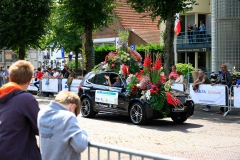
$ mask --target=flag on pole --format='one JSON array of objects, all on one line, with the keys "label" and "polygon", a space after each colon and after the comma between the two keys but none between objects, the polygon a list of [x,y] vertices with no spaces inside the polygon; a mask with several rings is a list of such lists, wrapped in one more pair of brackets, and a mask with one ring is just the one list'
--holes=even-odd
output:
[{"label": "flag on pole", "polygon": [[181,31],[181,26],[179,18],[179,13],[176,13],[176,17],[174,30],[177,35],[179,35],[179,34]]}]

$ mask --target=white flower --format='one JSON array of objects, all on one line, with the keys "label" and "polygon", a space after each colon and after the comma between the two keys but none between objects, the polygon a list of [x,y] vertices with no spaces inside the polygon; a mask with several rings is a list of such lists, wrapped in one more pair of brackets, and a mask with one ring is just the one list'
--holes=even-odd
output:
[{"label": "white flower", "polygon": [[148,91],[145,93],[147,100],[150,100],[151,97],[150,90],[146,90]]},{"label": "white flower", "polygon": [[127,58],[127,60],[130,60],[130,58]]}]

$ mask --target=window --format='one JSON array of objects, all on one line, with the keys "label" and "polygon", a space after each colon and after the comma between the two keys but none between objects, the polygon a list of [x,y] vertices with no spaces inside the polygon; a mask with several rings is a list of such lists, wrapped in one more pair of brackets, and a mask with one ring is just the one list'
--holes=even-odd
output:
[{"label": "window", "polygon": [[106,81],[105,75],[110,75],[107,73],[99,73],[101,74],[97,74],[94,79],[93,83],[100,85],[108,85],[107,80]]}]

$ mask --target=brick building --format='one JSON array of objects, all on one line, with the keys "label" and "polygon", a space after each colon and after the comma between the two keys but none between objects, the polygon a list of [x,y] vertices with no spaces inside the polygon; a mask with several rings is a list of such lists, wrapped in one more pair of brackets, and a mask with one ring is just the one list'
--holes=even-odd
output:
[{"label": "brick building", "polygon": [[129,45],[133,44],[138,45],[145,45],[149,43],[159,44],[160,42],[160,30],[157,25],[158,25],[158,19],[153,22],[152,21],[150,17],[144,17],[143,19],[144,14],[142,13],[140,14],[135,12],[135,10],[131,8],[129,4],[128,4],[123,0],[122,1],[118,1],[118,6],[114,11],[118,18],[115,18],[112,25],[109,25],[109,27],[104,27],[104,28],[93,33],[93,40],[94,44],[102,44],[106,43],[111,45],[115,45],[117,43],[118,39],[118,31],[121,30],[125,30],[125,29],[129,30],[129,38],[128,43]]}]

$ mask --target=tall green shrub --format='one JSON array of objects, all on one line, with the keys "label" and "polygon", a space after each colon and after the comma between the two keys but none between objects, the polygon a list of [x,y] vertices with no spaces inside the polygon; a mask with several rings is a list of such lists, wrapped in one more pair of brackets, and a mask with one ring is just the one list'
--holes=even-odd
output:
[{"label": "tall green shrub", "polygon": [[[116,51],[116,46],[102,45],[104,46],[94,46],[95,58],[95,64],[98,64],[104,61],[105,60],[105,56],[110,52],[112,52]],[[165,46],[161,46],[158,44],[149,44],[146,46],[142,46],[144,45],[138,46],[135,47],[135,48],[137,52],[141,55],[144,60],[145,57],[145,52],[150,52],[151,54],[162,53],[163,53],[164,47]]]}]

